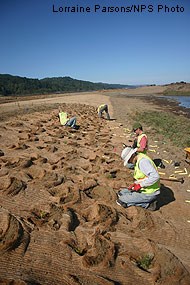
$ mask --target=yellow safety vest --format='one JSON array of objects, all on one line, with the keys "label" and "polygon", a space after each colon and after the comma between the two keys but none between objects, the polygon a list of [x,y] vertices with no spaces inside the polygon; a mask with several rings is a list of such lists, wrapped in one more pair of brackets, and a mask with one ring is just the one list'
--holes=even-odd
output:
[{"label": "yellow safety vest", "polygon": [[65,125],[68,120],[67,115],[67,113],[65,112],[60,112],[59,115],[61,125]]},{"label": "yellow safety vest", "polygon": [[99,114],[100,109],[104,107],[106,105],[104,104],[103,104],[99,106],[97,110]]},{"label": "yellow safety vest", "polygon": [[[139,152],[137,159],[137,161],[134,168],[134,179],[137,180],[142,180],[147,176],[140,170],[139,165],[139,163],[142,158],[144,158],[148,159],[155,168],[156,169],[157,169],[155,164],[154,163],[146,154],[140,153]],[[152,185],[144,188],[142,187],[140,190],[141,193],[147,194],[151,194],[158,190],[159,190],[160,186],[160,179]]]},{"label": "yellow safety vest", "polygon": [[[137,137],[137,145],[138,149],[140,146],[140,142],[143,136],[144,138],[144,135],[147,139],[147,135],[144,133],[143,133]],[[145,149],[142,153],[146,154],[147,153],[147,149]]]}]

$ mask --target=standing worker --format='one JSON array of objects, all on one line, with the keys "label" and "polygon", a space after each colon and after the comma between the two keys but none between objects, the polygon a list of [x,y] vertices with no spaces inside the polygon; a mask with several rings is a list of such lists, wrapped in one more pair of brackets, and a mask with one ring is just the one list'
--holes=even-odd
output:
[{"label": "standing worker", "polygon": [[108,105],[107,104],[103,104],[99,106],[97,110],[98,112],[98,116],[101,118],[103,118],[102,114],[103,115],[102,113],[105,112],[107,117],[107,120],[110,120],[110,116],[108,110]]},{"label": "standing worker", "polygon": [[135,180],[133,184],[119,191],[118,196],[117,204],[118,204],[124,207],[135,206],[139,206],[151,210],[156,210],[157,197],[160,193],[160,177],[156,167],[153,161],[145,154],[141,153],[137,153],[135,149],[127,147],[121,152],[121,157],[124,161],[124,167],[129,163],[134,163],[134,178]]}]

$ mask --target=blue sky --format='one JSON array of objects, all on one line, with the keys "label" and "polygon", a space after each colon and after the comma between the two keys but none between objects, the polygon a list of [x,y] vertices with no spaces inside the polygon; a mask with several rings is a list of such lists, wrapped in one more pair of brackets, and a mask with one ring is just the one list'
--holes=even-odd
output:
[{"label": "blue sky", "polygon": [[[12,0],[0,0],[0,24],[1,30],[0,53],[0,73],[36,78],[67,76],[77,79],[99,82],[130,84],[164,84],[179,81],[190,82],[190,38],[189,34],[190,20],[190,0],[184,0],[141,0],[109,0]],[[102,12],[103,7],[124,7],[132,7],[132,5],[143,5],[147,8],[141,12],[113,12]],[[75,6],[90,7],[90,12],[81,13],[53,12],[53,4],[55,12],[61,7]],[[95,5],[99,5],[100,9],[95,13]],[[152,12],[148,12],[148,4],[152,7]],[[162,5],[164,9],[157,10]]]}]

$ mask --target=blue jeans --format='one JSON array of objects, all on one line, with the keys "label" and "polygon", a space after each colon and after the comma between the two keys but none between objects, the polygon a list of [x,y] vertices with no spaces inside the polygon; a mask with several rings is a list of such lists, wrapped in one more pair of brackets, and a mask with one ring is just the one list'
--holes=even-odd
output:
[{"label": "blue jeans", "polygon": [[129,191],[126,187],[126,189],[122,189],[119,193],[119,200],[124,203],[125,203],[127,207],[132,206],[139,206],[144,208],[148,208],[149,204],[157,199],[157,197],[160,193],[160,191],[156,191],[155,193],[150,194],[146,194],[138,192],[133,192]]},{"label": "blue jeans", "polygon": [[134,164],[132,163],[128,163],[127,162],[126,167],[130,169],[134,169]]},{"label": "blue jeans", "polygon": [[67,121],[66,126],[74,127],[76,124],[76,117],[73,117]]}]

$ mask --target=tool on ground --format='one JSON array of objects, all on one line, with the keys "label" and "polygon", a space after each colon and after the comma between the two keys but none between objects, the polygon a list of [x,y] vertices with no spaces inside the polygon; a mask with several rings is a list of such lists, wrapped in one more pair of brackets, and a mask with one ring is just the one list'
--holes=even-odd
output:
[{"label": "tool on ground", "polygon": [[180,182],[182,185],[184,182],[184,178],[174,179],[176,178],[172,179],[174,178],[160,178],[160,180],[169,181],[176,182]]}]

